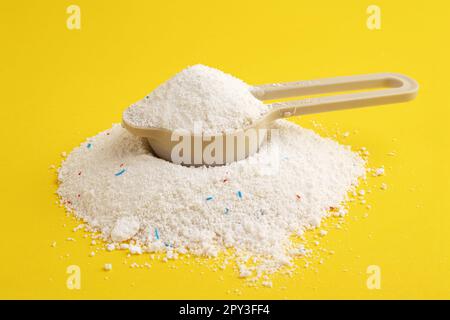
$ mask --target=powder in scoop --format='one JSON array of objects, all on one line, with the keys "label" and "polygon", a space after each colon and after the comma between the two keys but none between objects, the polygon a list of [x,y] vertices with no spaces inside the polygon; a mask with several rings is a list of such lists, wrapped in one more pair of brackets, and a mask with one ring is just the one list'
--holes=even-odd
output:
[{"label": "powder in scoop", "polygon": [[[130,134],[119,125],[97,135],[72,151],[59,169],[59,194],[64,205],[78,217],[83,219],[93,228],[101,232],[107,241],[120,241],[134,239],[144,251],[167,251],[169,260],[175,252],[214,256],[228,248],[234,248],[237,256],[258,256],[257,265],[250,268],[241,266],[242,274],[246,276],[267,271],[271,272],[290,262],[294,256],[305,254],[305,249],[291,242],[290,235],[302,233],[305,229],[319,226],[323,217],[329,215],[329,208],[341,208],[348,192],[358,183],[358,178],[365,174],[364,161],[347,147],[284,120],[278,120],[273,124],[279,133],[267,146],[250,158],[224,166],[210,167],[185,167],[162,160],[151,154],[145,141]],[[124,173],[120,175],[115,174],[124,169]]]},{"label": "powder in scoop", "polygon": [[151,92],[148,96],[129,107],[124,113],[124,119],[138,127],[156,127],[172,130],[179,129],[194,130],[194,124],[201,123],[203,133],[212,134],[241,128],[252,123],[268,110],[267,106],[252,95],[250,86],[238,79],[219,70],[202,65],[194,65],[183,70]]}]

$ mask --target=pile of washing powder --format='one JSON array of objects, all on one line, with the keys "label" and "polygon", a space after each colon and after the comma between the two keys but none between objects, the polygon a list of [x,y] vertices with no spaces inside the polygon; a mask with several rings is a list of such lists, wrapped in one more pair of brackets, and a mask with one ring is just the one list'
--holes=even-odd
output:
[{"label": "pile of washing powder", "polygon": [[256,98],[251,92],[251,86],[236,78],[219,70],[202,65],[195,65],[183,70],[157,88],[144,98],[131,106],[124,112],[123,119],[137,127],[151,127],[164,128],[170,130],[183,129],[193,131],[195,123],[201,124],[203,133],[212,134],[239,129],[251,124],[269,110],[268,106]]},{"label": "pile of washing powder", "polygon": [[[186,167],[165,161],[152,154],[146,141],[131,134],[117,124],[89,139],[71,152],[60,167],[58,177],[60,183],[58,193],[65,207],[87,223],[91,229],[100,232],[106,241],[117,244],[132,241],[132,252],[164,252],[170,257],[180,254],[215,256],[230,249],[236,257],[245,257],[240,266],[240,276],[251,276],[275,271],[282,266],[290,264],[294,257],[305,253],[305,248],[290,241],[292,234],[301,235],[305,230],[319,226],[323,218],[331,214],[345,215],[344,205],[348,193],[356,187],[359,178],[365,175],[365,162],[358,154],[332,140],[284,120],[278,120],[272,125],[279,133],[257,153],[247,159],[224,166],[208,167]],[[141,125],[188,128],[195,120],[202,120],[210,131],[228,129],[256,119],[265,111],[262,103],[251,97],[250,87],[241,81],[218,70],[203,66],[195,66],[184,70],[155,90],[142,101],[128,109],[124,116]],[[254,256],[256,264],[249,268],[243,262]]]}]

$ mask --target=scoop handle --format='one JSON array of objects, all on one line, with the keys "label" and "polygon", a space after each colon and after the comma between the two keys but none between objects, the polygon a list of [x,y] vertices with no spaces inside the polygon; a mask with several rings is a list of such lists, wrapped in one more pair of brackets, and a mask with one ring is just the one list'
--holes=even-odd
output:
[{"label": "scoop handle", "polygon": [[259,100],[268,100],[308,95],[329,93],[356,90],[383,88],[387,89],[376,90],[320,97],[316,97],[284,102],[278,102],[270,104],[272,110],[272,117],[277,118],[284,118],[292,116],[325,112],[339,110],[403,102],[414,99],[417,94],[418,89],[418,85],[416,81],[402,74],[388,73],[372,74],[340,77],[284,83],[259,85],[252,88],[252,92]]}]

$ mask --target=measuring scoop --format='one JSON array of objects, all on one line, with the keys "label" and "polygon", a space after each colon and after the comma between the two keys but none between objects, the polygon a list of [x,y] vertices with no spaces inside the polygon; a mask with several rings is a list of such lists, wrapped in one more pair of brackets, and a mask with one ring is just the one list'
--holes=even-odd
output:
[{"label": "measuring scoop", "polygon": [[418,85],[416,81],[404,75],[392,73],[380,73],[376,74],[349,76],[283,83],[265,84],[252,87],[251,91],[254,96],[261,100],[270,100],[311,95],[334,93],[356,90],[367,90],[352,93],[315,97],[269,104],[269,111],[246,127],[230,132],[225,132],[213,135],[206,135],[186,130],[170,130],[162,128],[144,127],[137,127],[123,119],[122,124],[131,134],[147,139],[151,148],[158,157],[179,164],[190,166],[208,165],[206,166],[222,165],[244,159],[258,151],[264,142],[271,138],[271,123],[278,119],[294,116],[371,106],[403,102],[414,99],[417,95]]}]

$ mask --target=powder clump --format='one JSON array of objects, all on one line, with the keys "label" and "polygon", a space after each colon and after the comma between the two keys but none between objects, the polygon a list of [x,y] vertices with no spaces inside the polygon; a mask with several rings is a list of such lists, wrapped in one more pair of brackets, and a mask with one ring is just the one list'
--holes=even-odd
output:
[{"label": "powder clump", "polygon": [[192,131],[197,130],[207,134],[213,134],[241,128],[252,123],[263,115],[268,110],[268,106],[256,98],[251,92],[252,87],[241,80],[219,70],[199,64],[186,68],[158,87],[143,99],[130,106],[123,114],[125,121],[139,127],[151,127],[164,128],[169,130],[184,129]]},{"label": "powder clump", "polygon": [[111,232],[111,240],[119,242],[124,241],[129,239],[135,235],[139,231],[140,225],[139,221],[136,217],[132,216],[126,216],[118,218]]}]

